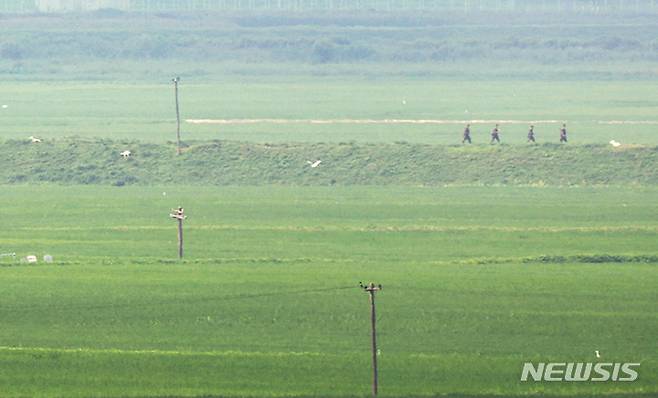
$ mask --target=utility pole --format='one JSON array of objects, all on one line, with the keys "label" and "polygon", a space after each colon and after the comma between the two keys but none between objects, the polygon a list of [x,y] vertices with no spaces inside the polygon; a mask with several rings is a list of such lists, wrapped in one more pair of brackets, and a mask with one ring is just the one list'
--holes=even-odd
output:
[{"label": "utility pole", "polygon": [[376,397],[378,393],[378,378],[377,355],[378,353],[376,339],[376,320],[375,297],[375,292],[382,290],[382,284],[376,285],[372,283],[364,285],[360,282],[359,284],[362,289],[369,293],[371,308],[371,329],[372,351],[372,359],[373,373],[372,390],[373,396]]},{"label": "utility pole", "polygon": [[183,221],[187,218],[184,214],[184,209],[180,206],[176,209],[172,209],[172,213],[170,213],[170,217],[176,219],[178,222],[178,255],[179,259],[183,259]]},{"label": "utility pole", "polygon": [[175,90],[175,103],[177,122],[177,155],[181,155],[180,129],[180,120],[179,103],[178,88],[178,84],[180,80],[180,77],[175,77],[175,78],[171,80],[173,81]]}]

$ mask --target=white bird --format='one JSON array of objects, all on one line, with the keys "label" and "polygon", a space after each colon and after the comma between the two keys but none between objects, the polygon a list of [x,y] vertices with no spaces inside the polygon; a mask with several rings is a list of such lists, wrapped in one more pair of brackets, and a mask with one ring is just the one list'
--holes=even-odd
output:
[{"label": "white bird", "polygon": [[31,140],[32,143],[41,143],[42,141],[42,140],[33,136],[29,136],[31,137],[27,137]]},{"label": "white bird", "polygon": [[124,151],[119,154],[124,158],[127,158],[131,156],[131,151],[127,150]]},{"label": "white bird", "polygon": [[614,140],[611,140],[609,143],[614,147],[618,147],[622,144]]},{"label": "white bird", "polygon": [[315,162],[307,161],[307,162],[310,166],[311,168],[315,168],[319,166],[322,161],[320,160],[316,160]]},{"label": "white bird", "polygon": [[406,105],[407,103],[406,99],[403,99],[402,102],[403,105]]},{"label": "white bird", "polygon": [[7,109],[8,107],[8,105],[4,104],[2,105],[2,109]]},{"label": "white bird", "polygon": [[595,350],[595,354],[597,358],[601,358],[600,352],[597,350]]}]

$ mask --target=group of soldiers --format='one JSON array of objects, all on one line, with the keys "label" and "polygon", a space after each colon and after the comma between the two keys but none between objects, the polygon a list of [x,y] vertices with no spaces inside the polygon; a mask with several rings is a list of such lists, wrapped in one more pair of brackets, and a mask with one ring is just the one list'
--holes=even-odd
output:
[{"label": "group of soldiers", "polygon": [[[491,140],[490,144],[500,143],[500,133],[499,124],[496,124],[494,128],[491,132]],[[467,124],[464,130],[462,143],[472,143],[471,139],[471,135],[470,124]],[[527,136],[527,143],[535,143],[535,137],[534,126],[530,124],[529,130]],[[567,143],[567,135],[566,124],[563,124],[560,130],[560,143]]]}]

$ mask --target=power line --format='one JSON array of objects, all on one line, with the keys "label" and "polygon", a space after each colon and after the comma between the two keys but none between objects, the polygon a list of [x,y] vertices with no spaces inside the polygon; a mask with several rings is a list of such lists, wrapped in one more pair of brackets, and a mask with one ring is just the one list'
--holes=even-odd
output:
[{"label": "power line", "polygon": [[372,354],[372,366],[373,370],[372,391],[374,397],[378,396],[378,378],[377,355],[378,354],[376,338],[376,320],[375,297],[375,292],[382,290],[382,284],[375,285],[373,282],[366,285],[364,285],[359,281],[359,286],[367,292],[369,293],[371,312],[371,332]]},{"label": "power line", "polygon": [[62,305],[37,305],[6,307],[0,307],[0,311],[25,311],[42,309],[55,310],[91,310],[112,309],[129,308],[133,307],[158,306],[176,304],[193,304],[201,302],[220,302],[237,300],[254,299],[266,297],[276,297],[281,296],[336,291],[348,289],[354,289],[354,286],[341,286],[316,289],[293,290],[287,291],[232,295],[216,297],[173,298],[168,300],[145,302],[138,301],[130,303],[110,304],[78,305],[74,304]]},{"label": "power line", "polygon": [[170,213],[170,217],[178,221],[178,255],[179,259],[183,259],[183,221],[187,218],[184,214],[184,208],[179,206],[177,209],[172,209],[172,212]]},{"label": "power line", "polygon": [[177,155],[181,155],[181,143],[180,128],[181,122],[180,122],[179,99],[179,94],[178,85],[180,81],[180,77],[176,77],[171,80],[174,84],[175,94],[175,106],[177,122]]}]

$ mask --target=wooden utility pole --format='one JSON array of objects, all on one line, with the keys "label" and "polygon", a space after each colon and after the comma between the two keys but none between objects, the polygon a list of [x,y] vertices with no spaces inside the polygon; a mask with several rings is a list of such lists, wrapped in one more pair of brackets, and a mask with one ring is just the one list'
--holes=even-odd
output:
[{"label": "wooden utility pole", "polygon": [[179,259],[183,259],[183,221],[187,218],[184,214],[184,210],[181,206],[176,209],[172,209],[172,213],[169,214],[171,218],[177,219],[178,223],[178,255]]},{"label": "wooden utility pole", "polygon": [[375,296],[375,292],[382,290],[382,284],[376,285],[372,283],[364,285],[360,282],[359,286],[369,293],[371,308],[371,330],[372,352],[373,379],[372,384],[372,392],[374,397],[376,397],[378,393],[378,377],[377,356],[378,354],[376,338],[376,319]]},{"label": "wooden utility pole", "polygon": [[175,77],[175,78],[171,80],[173,81],[175,90],[175,103],[177,123],[177,155],[181,155],[181,149],[180,128],[180,122],[179,101],[178,88],[178,84],[180,80],[180,77]]}]

